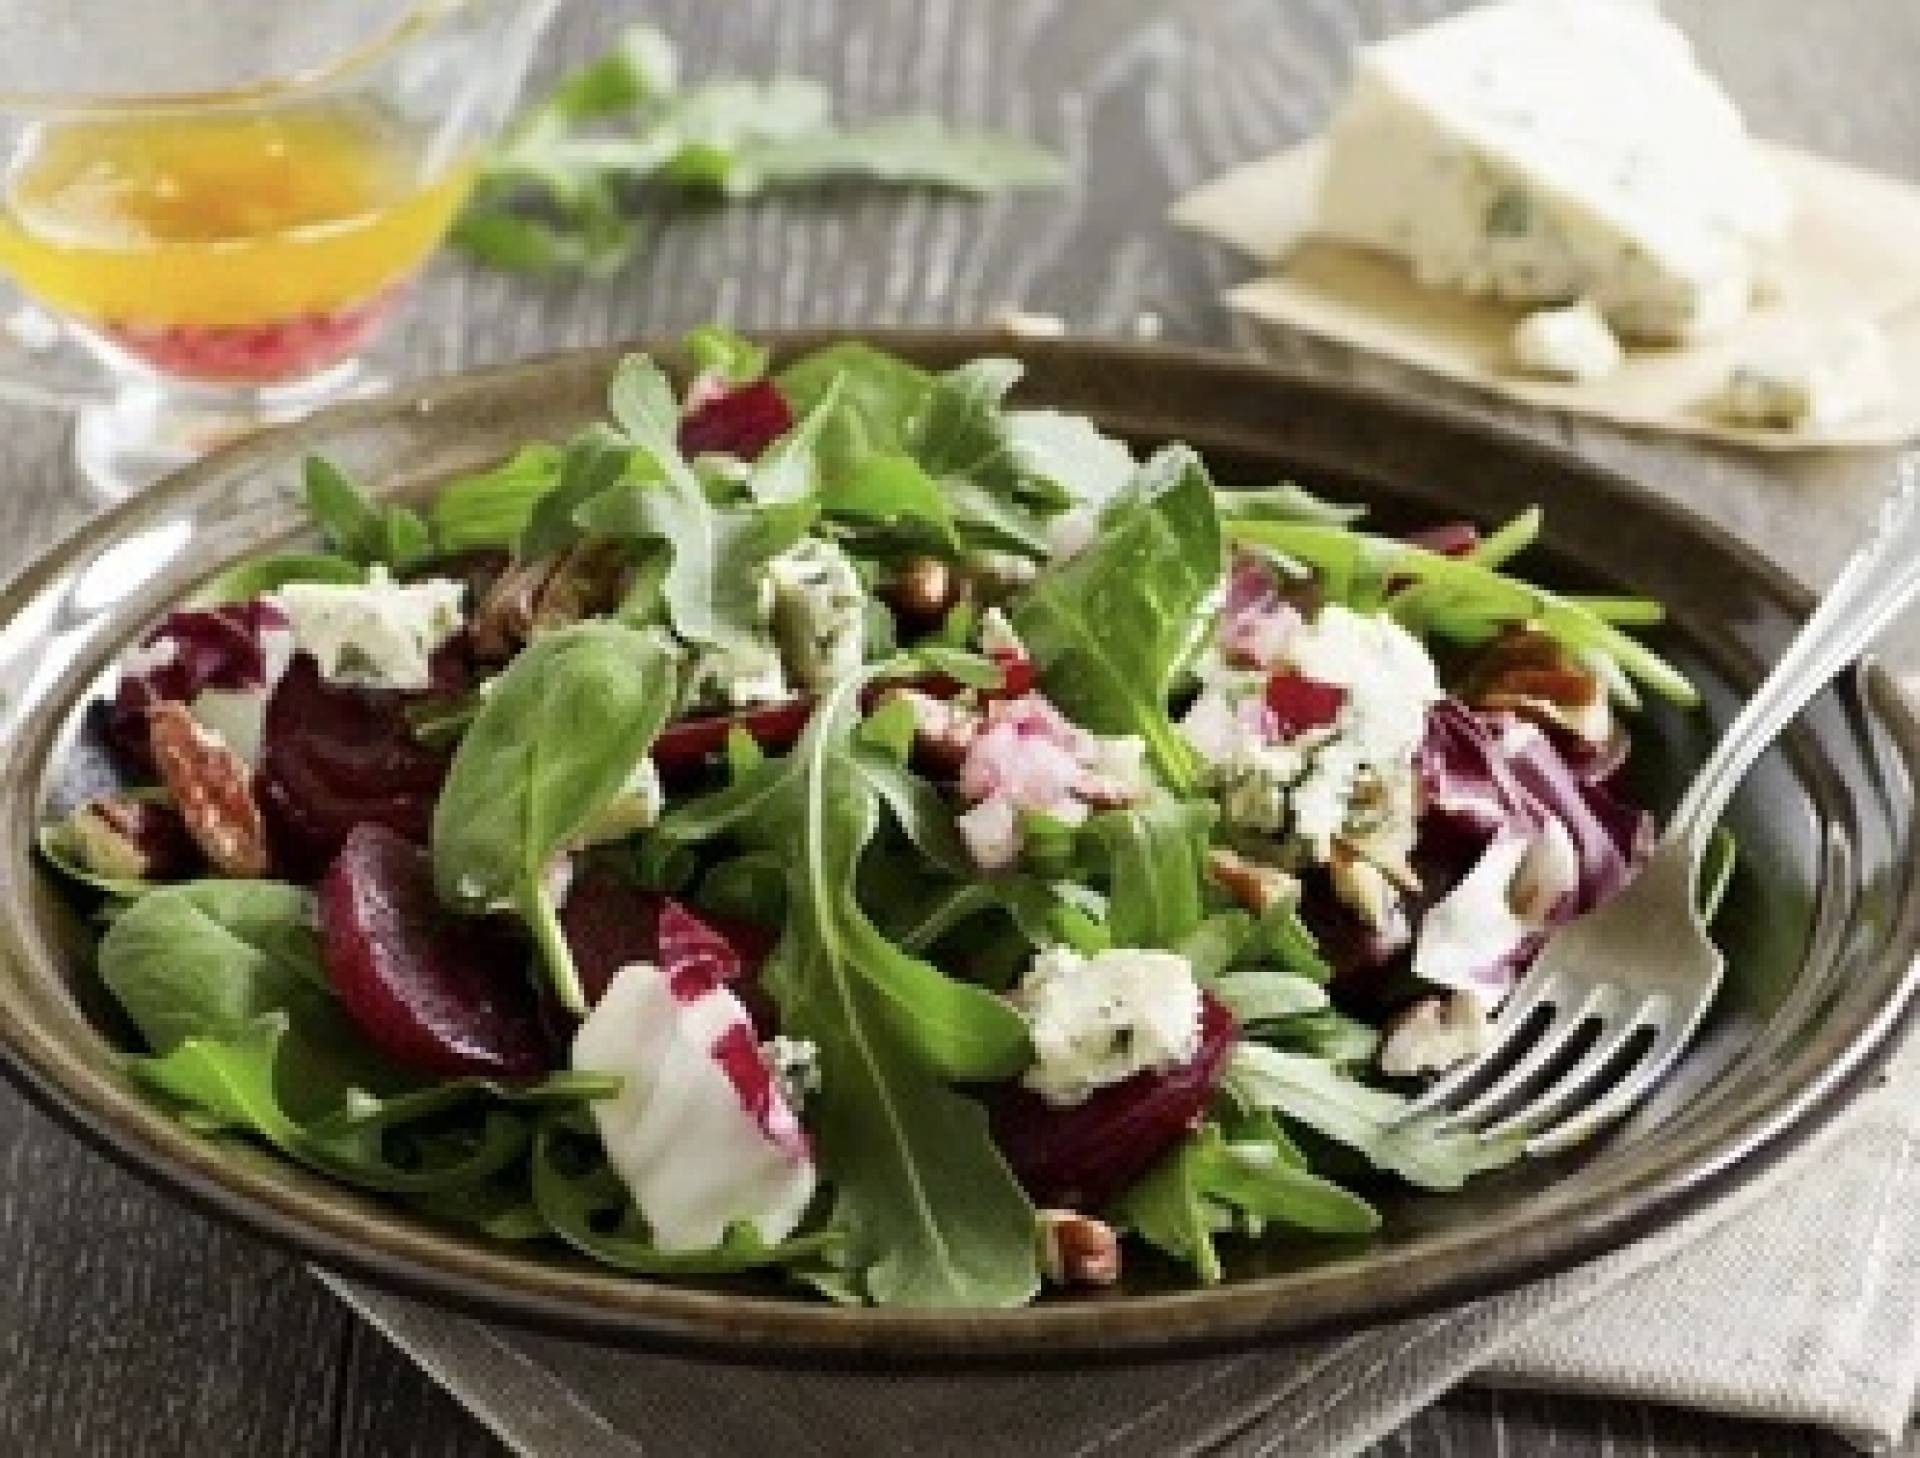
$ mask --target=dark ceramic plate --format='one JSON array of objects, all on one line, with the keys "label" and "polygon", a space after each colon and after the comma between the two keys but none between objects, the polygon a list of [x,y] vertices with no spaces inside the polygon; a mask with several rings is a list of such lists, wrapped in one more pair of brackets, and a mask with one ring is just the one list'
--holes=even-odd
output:
[{"label": "dark ceramic plate", "polygon": [[[89,975],[85,927],[31,855],[31,833],[45,800],[71,792],[82,705],[133,631],[227,561],[297,533],[300,458],[322,451],[388,492],[416,492],[537,436],[563,435],[597,414],[616,351],[607,349],[458,377],[255,437],[187,471],[89,526],[12,586],[0,609],[0,1053],[20,1086],[95,1144],[166,1188],[331,1268],[493,1317],[620,1343],[766,1362],[1073,1362],[1255,1344],[1285,1334],[1350,1327],[1489,1292],[1572,1265],[1655,1229],[1750,1178],[1841,1107],[1880,1059],[1907,1009],[1919,917],[1911,811],[1920,728],[1881,674],[1869,672],[1821,700],[1754,776],[1731,812],[1744,860],[1721,922],[1732,975],[1700,1044],[1632,1122],[1573,1158],[1513,1168],[1450,1197],[1386,1193],[1384,1232],[1367,1243],[1234,1245],[1224,1285],[1195,1290],[1143,1257],[1118,1289],[1011,1312],[877,1312],[829,1308],[760,1284],[662,1285],[445,1231],[252,1149],[196,1137],[138,1094],[116,1065],[126,1034]],[[1649,803],[1666,807],[1728,712],[1790,637],[1807,599],[1778,573],[1721,534],[1620,478],[1531,440],[1392,398],[1213,355],[1082,342],[1011,344],[998,336],[899,336],[883,342],[931,365],[1011,349],[1030,366],[1020,398],[1085,413],[1139,441],[1190,440],[1228,481],[1268,482],[1283,476],[1371,505],[1388,528],[1463,516],[1490,524],[1539,501],[1550,508],[1546,544],[1528,566],[1558,584],[1645,592],[1673,610],[1657,644],[1701,684],[1708,707],[1691,717],[1655,707],[1640,724],[1637,765]]]}]

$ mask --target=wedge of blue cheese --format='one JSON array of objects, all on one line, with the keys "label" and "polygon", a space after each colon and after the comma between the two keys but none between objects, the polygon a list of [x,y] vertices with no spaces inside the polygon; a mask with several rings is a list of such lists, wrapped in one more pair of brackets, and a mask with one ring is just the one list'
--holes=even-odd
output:
[{"label": "wedge of blue cheese", "polygon": [[1791,212],[1786,190],[1750,138],[1734,105],[1697,62],[1683,34],[1642,0],[1498,0],[1362,51],[1351,91],[1333,120],[1318,208],[1318,228],[1335,239],[1405,258],[1423,284],[1532,305],[1591,300],[1615,334],[1633,341],[1683,342],[1722,333],[1747,313],[1766,253],[1783,239]]}]

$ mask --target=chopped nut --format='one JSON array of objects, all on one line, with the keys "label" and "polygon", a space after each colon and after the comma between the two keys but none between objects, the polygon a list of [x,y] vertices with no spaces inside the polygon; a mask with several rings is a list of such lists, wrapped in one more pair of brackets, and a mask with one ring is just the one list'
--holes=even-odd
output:
[{"label": "chopped nut", "polygon": [[557,565],[552,557],[529,560],[515,559],[507,565],[483,596],[469,626],[469,639],[476,657],[485,662],[505,662],[529,638],[542,591]]},{"label": "chopped nut", "polygon": [[1058,1285],[1111,1285],[1118,1280],[1121,1270],[1121,1250],[1118,1235],[1110,1225],[1084,1213],[1068,1209],[1043,1209],[1037,1212],[1041,1271],[1046,1281]]},{"label": "chopped nut", "polygon": [[1207,870],[1211,878],[1220,885],[1245,909],[1261,917],[1277,906],[1298,904],[1301,888],[1296,877],[1281,868],[1256,862],[1228,848],[1216,847],[1208,852]]},{"label": "chopped nut", "polygon": [[1457,992],[1424,998],[1400,1010],[1386,1024],[1376,1060],[1380,1071],[1390,1076],[1404,1077],[1443,1072],[1479,1054],[1488,1043],[1489,1019],[1478,998],[1469,993]]},{"label": "chopped nut", "polygon": [[1574,659],[1554,640],[1528,628],[1505,632],[1484,647],[1466,670],[1462,699],[1477,710],[1505,710],[1563,730],[1589,743],[1604,744],[1614,731],[1604,683],[1590,668]]},{"label": "chopped nut", "polygon": [[167,803],[116,795],[96,798],[77,809],[65,823],[67,843],[80,866],[94,874],[110,880],[161,880],[189,875],[200,865],[200,855],[178,813]]},{"label": "chopped nut", "polygon": [[929,771],[946,777],[955,774],[980,731],[982,719],[971,709],[954,701],[937,698],[915,689],[898,689],[893,696],[906,701],[913,714],[915,728],[914,757]]},{"label": "chopped nut", "polygon": [[182,703],[160,700],[147,710],[151,755],[190,836],[220,874],[243,878],[265,876],[271,862],[262,813],[252,792],[250,768],[229,746],[198,723]]},{"label": "chopped nut", "polygon": [[961,598],[962,579],[949,562],[937,557],[921,555],[907,558],[883,594],[895,609],[912,625],[930,628],[938,625]]},{"label": "chopped nut", "polygon": [[617,604],[627,568],[626,554],[618,542],[598,541],[581,544],[564,553],[541,587],[534,604],[530,628],[533,635],[567,626],[611,609]]}]

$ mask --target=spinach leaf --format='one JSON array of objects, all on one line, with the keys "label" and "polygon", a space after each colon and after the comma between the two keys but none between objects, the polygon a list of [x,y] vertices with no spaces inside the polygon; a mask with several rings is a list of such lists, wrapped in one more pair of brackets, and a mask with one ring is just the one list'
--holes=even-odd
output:
[{"label": "spinach leaf", "polygon": [[714,324],[692,330],[681,339],[681,347],[701,372],[716,375],[729,384],[743,384],[759,379],[766,374],[770,360],[770,351],[729,329]]},{"label": "spinach leaf", "polygon": [[913,364],[858,341],[846,341],[817,350],[792,363],[778,376],[777,384],[797,412],[813,409],[832,390],[838,389],[837,409],[823,431],[821,454],[829,478],[873,454],[908,454],[912,434],[932,386],[932,376]]},{"label": "spinach leaf", "polygon": [[610,392],[610,408],[625,434],[658,471],[659,479],[642,484],[627,482],[601,493],[576,512],[578,522],[594,535],[661,540],[673,554],[662,585],[669,620],[682,639],[744,654],[753,652],[764,636],[762,584],[766,562],[805,535],[815,512],[809,501],[727,510],[714,507],[679,451],[676,439],[678,410],[670,384],[651,360],[635,356],[621,363]]},{"label": "spinach leaf", "polygon": [[722,1274],[819,1258],[833,1251],[840,1237],[830,1230],[794,1237],[769,1247],[750,1226],[736,1226],[714,1250],[693,1252],[664,1252],[652,1244],[643,1219],[620,1178],[604,1161],[598,1137],[587,1111],[577,1106],[553,1110],[542,1118],[535,1139],[531,1169],[531,1194],[545,1225],[566,1242],[598,1262],[635,1274],[660,1275]]},{"label": "spinach leaf", "polygon": [[308,509],[338,555],[362,565],[382,564],[401,574],[431,554],[432,542],[427,526],[415,511],[396,503],[377,505],[336,465],[320,457],[309,456],[304,463],[304,484]]},{"label": "spinach leaf", "polygon": [[909,456],[890,452],[874,452],[822,484],[821,508],[828,516],[859,526],[877,526],[892,530],[925,534],[946,549],[957,550],[959,545],[950,495]]},{"label": "spinach leaf", "polygon": [[1215,1285],[1223,1276],[1214,1241],[1217,1234],[1238,1224],[1254,1235],[1271,1222],[1329,1235],[1360,1236],[1379,1228],[1379,1216],[1366,1201],[1298,1166],[1282,1148],[1260,1141],[1227,1140],[1218,1125],[1210,1123],[1197,1130],[1121,1198],[1112,1213],[1117,1222],[1170,1256],[1189,1262],[1204,1282]]},{"label": "spinach leaf", "polygon": [[766,448],[747,473],[746,494],[752,501],[764,505],[803,503],[815,494],[817,483],[816,446],[824,425],[831,416],[838,396],[837,382],[803,415],[795,426]]},{"label": "spinach leaf", "polygon": [[1205,606],[1222,581],[1223,565],[1220,526],[1206,469],[1189,449],[1171,446],[1150,460],[1131,485],[1104,513],[1099,537],[1086,551],[1041,576],[1017,602],[1013,624],[1036,662],[1047,693],[1069,717],[1099,734],[1140,734],[1162,776],[1179,796],[1191,794],[1199,783],[1195,756],[1169,719],[1168,699],[1176,676],[1193,650]]},{"label": "spinach leaf", "polygon": [[429,506],[428,519],[439,552],[450,554],[485,548],[512,548],[523,537],[537,504],[559,485],[567,452],[549,442],[535,442],[519,448],[511,457],[491,469],[459,478],[446,486]]},{"label": "spinach leaf", "polygon": [[1050,410],[1008,411],[1003,418],[1004,446],[1023,483],[1030,488],[1040,488],[1059,504],[1103,507],[1121,493],[1132,480],[1138,467],[1127,445],[1103,433],[1086,417]]},{"label": "spinach leaf", "polygon": [[1324,1061],[1245,1040],[1232,1053],[1223,1087],[1244,1109],[1267,1110],[1359,1152],[1374,1164],[1426,1189],[1456,1189],[1475,1173],[1513,1161],[1523,1151],[1524,1139],[1485,1139],[1472,1129],[1446,1125],[1433,1117],[1407,1119],[1407,1100],[1393,1093],[1365,1086]]},{"label": "spinach leaf", "polygon": [[432,850],[436,882],[443,901],[475,909],[512,904],[530,924],[562,1003],[582,1015],[586,1004],[545,883],[545,868],[625,786],[665,723],[677,696],[676,652],[659,634],[608,621],[589,621],[536,638],[501,674],[460,742],[433,817]]}]

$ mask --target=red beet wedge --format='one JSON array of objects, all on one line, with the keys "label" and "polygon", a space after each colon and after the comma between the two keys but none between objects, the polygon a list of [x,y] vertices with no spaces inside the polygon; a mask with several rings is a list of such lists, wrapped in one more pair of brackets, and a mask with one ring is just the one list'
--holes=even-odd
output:
[{"label": "red beet wedge", "polygon": [[678,441],[682,453],[690,457],[704,453],[727,453],[750,461],[794,425],[790,404],[772,381],[762,379],[741,385],[720,388],[697,402],[679,424]]},{"label": "red beet wedge", "polygon": [[1013,1085],[1000,1091],[990,1107],[992,1135],[1020,1182],[1038,1204],[1097,1211],[1124,1192],[1200,1121],[1238,1032],[1232,1016],[1222,1003],[1203,992],[1201,1047],[1192,1062],[1166,1073],[1143,1073],[1099,1090],[1077,1105],[1054,1107],[1026,1088]]},{"label": "red beet wedge", "polygon": [[554,1051],[542,1027],[527,944],[494,922],[452,914],[437,902],[428,854],[385,826],[365,822],[354,830],[320,886],[320,920],[327,977],[346,1012],[370,1042],[403,1068],[433,1076],[536,1077],[555,1065]]},{"label": "red beet wedge", "polygon": [[574,881],[560,914],[561,923],[588,1005],[596,1004],[615,975],[623,966],[642,961],[662,968],[677,996],[690,995],[716,983],[729,982],[763,1035],[773,1030],[773,1008],[755,979],[775,940],[767,928],[698,916],[682,904],[600,870],[589,870]]},{"label": "red beet wedge", "polygon": [[316,873],[337,855],[352,830],[362,823],[378,824],[419,845],[428,842],[434,804],[451,762],[451,752],[420,745],[406,716],[407,703],[427,696],[336,685],[323,680],[312,657],[297,655],[268,702],[256,790],[275,834],[276,847],[296,868]]}]

